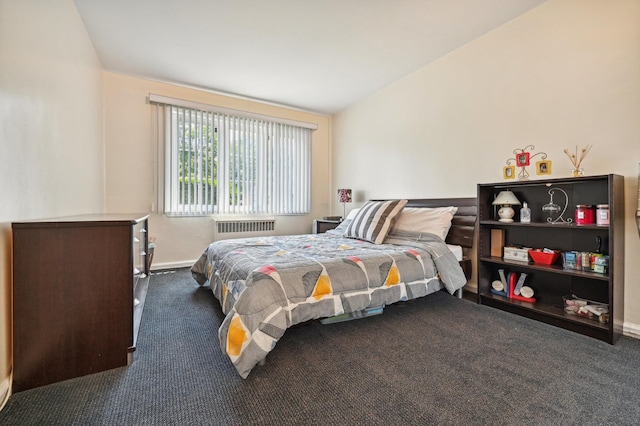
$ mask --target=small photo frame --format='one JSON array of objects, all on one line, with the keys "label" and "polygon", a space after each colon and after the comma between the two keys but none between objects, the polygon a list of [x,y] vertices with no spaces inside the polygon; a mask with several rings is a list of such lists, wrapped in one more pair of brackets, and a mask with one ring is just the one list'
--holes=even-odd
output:
[{"label": "small photo frame", "polygon": [[530,153],[528,152],[524,152],[516,154],[516,162],[518,167],[525,167],[530,165]]},{"label": "small photo frame", "polygon": [[514,179],[516,174],[515,171],[515,166],[511,165],[512,166],[507,166],[503,167],[503,179],[507,180],[510,179]]},{"label": "small photo frame", "polygon": [[549,160],[543,160],[536,162],[536,174],[539,175],[550,175],[552,171],[552,162]]}]

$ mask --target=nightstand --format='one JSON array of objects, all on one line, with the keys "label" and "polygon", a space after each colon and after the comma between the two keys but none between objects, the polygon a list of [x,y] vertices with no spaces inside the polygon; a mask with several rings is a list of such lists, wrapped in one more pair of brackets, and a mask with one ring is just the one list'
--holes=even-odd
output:
[{"label": "nightstand", "polygon": [[336,228],[342,221],[336,220],[315,219],[313,223],[312,233],[316,234],[319,233],[323,233],[329,230]]}]

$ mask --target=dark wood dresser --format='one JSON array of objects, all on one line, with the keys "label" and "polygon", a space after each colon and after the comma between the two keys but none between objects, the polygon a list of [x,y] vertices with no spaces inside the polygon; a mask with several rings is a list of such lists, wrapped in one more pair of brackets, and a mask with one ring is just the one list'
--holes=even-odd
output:
[{"label": "dark wood dresser", "polygon": [[68,379],[127,365],[132,361],[136,337],[148,284],[148,214],[120,214],[116,215],[88,215],[13,223],[13,393]]}]

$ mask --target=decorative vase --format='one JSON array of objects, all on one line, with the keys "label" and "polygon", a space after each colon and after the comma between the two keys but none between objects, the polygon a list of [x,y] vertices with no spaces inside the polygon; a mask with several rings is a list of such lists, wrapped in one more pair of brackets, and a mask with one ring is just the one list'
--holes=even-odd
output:
[{"label": "decorative vase", "polygon": [[574,177],[583,177],[584,175],[584,169],[582,168],[574,168],[571,172],[571,176]]}]

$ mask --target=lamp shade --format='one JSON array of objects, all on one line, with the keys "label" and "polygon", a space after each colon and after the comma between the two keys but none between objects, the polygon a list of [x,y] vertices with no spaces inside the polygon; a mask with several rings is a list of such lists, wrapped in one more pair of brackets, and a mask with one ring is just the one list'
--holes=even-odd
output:
[{"label": "lamp shade", "polygon": [[495,205],[520,205],[521,203],[512,191],[504,190],[506,191],[501,191],[498,195],[494,200],[492,204]]},{"label": "lamp shade", "polygon": [[352,201],[352,190],[350,189],[338,189],[337,192],[338,198],[338,202],[347,203],[353,202]]}]

